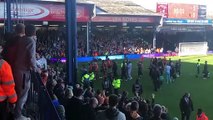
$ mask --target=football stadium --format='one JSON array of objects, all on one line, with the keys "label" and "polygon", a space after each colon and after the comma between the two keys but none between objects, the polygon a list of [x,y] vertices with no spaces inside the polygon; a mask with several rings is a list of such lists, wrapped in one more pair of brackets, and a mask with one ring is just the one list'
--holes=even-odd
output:
[{"label": "football stadium", "polygon": [[0,0],[0,95],[0,120],[213,120],[213,96],[212,98],[213,75],[213,7],[210,0],[202,2],[198,0],[182,0],[178,1],[172,0],[155,0],[151,1],[141,0]]}]

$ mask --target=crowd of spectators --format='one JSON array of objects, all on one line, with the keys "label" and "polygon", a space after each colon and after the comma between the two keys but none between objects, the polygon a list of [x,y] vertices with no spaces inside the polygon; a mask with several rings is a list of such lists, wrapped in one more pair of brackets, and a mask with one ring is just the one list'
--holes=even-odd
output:
[{"label": "crowd of spectators", "polygon": [[[52,101],[58,112],[62,120],[108,120],[169,120],[173,119],[169,116],[168,109],[163,105],[155,104],[155,96],[154,94],[148,99],[135,94],[135,96],[131,97],[127,96],[129,91],[124,91],[120,92],[120,94],[114,91],[109,94],[106,94],[106,91],[97,89],[93,86],[88,86],[86,87],[82,84],[77,84],[73,86],[68,86],[65,82],[66,77],[65,66],[61,63],[57,63],[51,64],[50,58],[54,58],[65,57],[65,33],[63,29],[59,30],[51,30],[41,29],[37,31],[37,46],[36,63],[37,67],[43,71],[41,74],[42,79],[51,97]],[[149,53],[151,48],[149,43],[143,40],[143,38],[136,36],[139,34],[131,35],[133,34],[128,32],[122,31],[115,32],[99,31],[95,31],[96,34],[92,36],[90,51],[90,55],[96,56],[97,55],[131,54],[136,53],[146,53],[146,49]],[[180,75],[180,61],[174,64],[171,60],[167,63],[160,59],[152,59],[150,66],[150,76],[152,77],[155,91],[159,89],[161,83],[156,81],[159,81],[162,75],[164,70],[164,66],[167,64],[175,69],[174,71],[178,72],[178,75]],[[81,56],[87,56],[86,51],[86,39],[84,36],[84,32],[79,32],[78,41],[78,54]],[[132,80],[131,72],[123,70],[124,76],[126,76],[128,80]],[[123,69],[130,68],[131,62],[129,61],[123,61]],[[107,70],[106,73],[110,71],[116,76],[113,70]],[[138,63],[138,67],[141,66],[142,63]],[[174,120],[178,120],[175,116]],[[143,74],[138,72],[138,75]],[[110,68],[113,67],[113,63]],[[171,72],[171,76],[173,77]]]},{"label": "crowd of spectators", "polygon": [[[152,39],[152,34],[144,34],[144,36],[136,32],[129,33],[128,31],[113,31],[115,32],[110,31],[94,30],[94,31],[91,35],[90,41],[89,44],[89,52],[87,55],[87,44],[86,31],[80,31],[79,30],[77,39],[78,41],[78,56],[91,56],[106,55],[127,54],[135,54],[150,53],[152,48],[150,40]],[[65,30],[63,29],[48,29],[50,30],[44,29],[39,29],[37,32],[37,51],[42,53],[47,59],[50,58],[58,58],[65,57],[65,43],[66,45],[65,36]],[[150,39],[148,43],[146,39]]]},{"label": "crowd of spectators", "polygon": [[110,119],[111,120],[163,120],[171,120],[168,111],[166,107],[162,105],[154,103],[155,99],[154,95],[149,99],[142,98],[138,97],[128,97],[128,92],[124,91],[119,95],[112,94],[106,95],[104,90],[100,90],[94,91],[94,89],[90,87],[86,88],[78,84],[73,87],[66,86],[63,81],[59,80],[57,83],[55,80],[50,80],[47,84],[48,91],[51,93],[52,98],[61,118],[64,120],[99,120],[101,119],[106,120]]},{"label": "crowd of spectators", "polygon": [[[128,91],[123,91],[117,92],[114,90],[109,90],[105,89],[104,84],[102,90],[90,85],[85,87],[84,83],[77,84],[74,86],[70,86],[66,85],[64,79],[60,77],[55,77],[59,75],[53,74],[55,75],[50,75],[46,85],[54,104],[57,109],[62,120],[99,120],[101,119],[106,120],[110,119],[111,120],[164,120],[169,120],[173,119],[169,116],[168,110],[164,105],[156,104],[155,101],[155,94],[150,95],[150,98],[145,98],[141,97],[142,91],[139,90],[137,95],[137,88],[134,90],[134,86],[138,84],[138,79],[133,85],[133,89],[132,91],[134,95],[133,97],[130,97]],[[84,69],[81,71],[85,73],[81,75],[87,74],[87,71],[91,71],[89,66],[88,69]],[[124,63],[127,68],[130,62],[129,62],[125,59]],[[96,61],[92,61],[89,65],[93,65]],[[114,76],[114,70],[105,70],[108,71],[112,71]],[[109,86],[113,87],[112,82]],[[109,64],[111,62],[105,61]],[[125,75],[128,72],[124,72]],[[99,77],[104,77],[103,75]],[[103,79],[103,84],[105,81]],[[108,81],[112,81],[112,79]],[[177,120],[176,118],[173,120]]]}]

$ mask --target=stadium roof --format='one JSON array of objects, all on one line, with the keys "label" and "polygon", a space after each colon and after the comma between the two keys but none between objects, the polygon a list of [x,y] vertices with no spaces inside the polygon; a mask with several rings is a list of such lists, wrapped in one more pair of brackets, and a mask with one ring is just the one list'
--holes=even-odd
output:
[{"label": "stadium roof", "polygon": [[154,15],[159,16],[161,15],[150,10],[146,9],[143,7],[130,1],[126,0],[88,0],[90,1],[86,0],[77,0],[78,3],[92,3],[96,5],[98,9],[99,8],[102,9],[104,11],[108,14],[127,15],[149,15],[153,16]]}]

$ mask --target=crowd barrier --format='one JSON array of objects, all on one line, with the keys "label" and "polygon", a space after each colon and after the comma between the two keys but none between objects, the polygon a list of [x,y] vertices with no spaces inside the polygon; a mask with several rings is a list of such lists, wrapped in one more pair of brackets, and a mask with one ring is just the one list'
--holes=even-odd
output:
[{"label": "crowd barrier", "polygon": [[[121,60],[125,58],[132,59],[140,59],[141,57],[148,58],[158,57],[167,56],[175,56],[178,54],[174,53],[154,53],[152,54],[135,54],[119,55],[109,55],[108,58],[112,60]],[[77,62],[89,62],[93,60],[93,59],[97,59],[104,60],[106,59],[106,56],[97,56],[93,57],[89,56],[90,57],[77,57]],[[61,58],[59,59],[55,58],[51,58],[51,61],[55,61],[54,62],[58,61],[62,62],[66,62],[66,58]]]},{"label": "crowd barrier", "polygon": [[52,102],[52,100],[46,88],[42,82],[40,75],[37,73],[32,73],[32,80],[31,87],[29,93],[28,100],[28,104],[31,104],[31,111],[35,112],[34,113],[34,115],[32,115],[32,112],[28,114],[35,119],[42,120],[61,120],[59,116],[57,111]]}]

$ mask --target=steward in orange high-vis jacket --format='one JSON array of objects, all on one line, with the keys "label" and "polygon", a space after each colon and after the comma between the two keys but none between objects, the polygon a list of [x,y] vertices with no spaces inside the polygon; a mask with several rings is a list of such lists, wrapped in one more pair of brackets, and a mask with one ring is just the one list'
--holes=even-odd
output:
[{"label": "steward in orange high-vis jacket", "polygon": [[0,58],[0,120],[7,120],[7,103],[10,102],[8,103],[13,104],[15,105],[16,100],[17,102],[17,97],[15,89],[15,85],[13,76],[12,71],[10,66],[7,62]]}]

